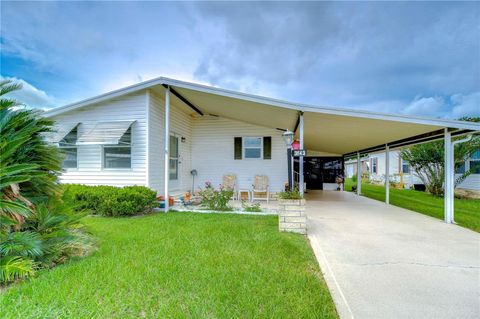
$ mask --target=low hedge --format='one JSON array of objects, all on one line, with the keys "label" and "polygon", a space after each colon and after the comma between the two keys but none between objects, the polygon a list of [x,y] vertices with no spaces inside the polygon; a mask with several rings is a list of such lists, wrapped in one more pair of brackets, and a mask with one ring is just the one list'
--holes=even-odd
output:
[{"label": "low hedge", "polygon": [[87,210],[102,216],[129,216],[151,212],[157,205],[156,196],[156,192],[144,186],[128,186],[123,188],[111,186],[90,186],[74,184],[64,185],[63,200],[71,205],[77,211]]}]

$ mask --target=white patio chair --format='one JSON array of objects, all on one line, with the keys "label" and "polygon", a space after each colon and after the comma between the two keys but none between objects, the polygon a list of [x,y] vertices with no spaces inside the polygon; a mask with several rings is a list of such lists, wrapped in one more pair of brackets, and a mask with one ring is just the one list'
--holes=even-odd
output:
[{"label": "white patio chair", "polygon": [[[269,189],[269,183],[268,176],[262,175],[256,175],[254,179],[254,183],[252,186],[251,197],[252,203],[255,199],[258,200],[266,200],[268,205],[270,196]],[[257,196],[255,195],[264,195],[262,196]]]},{"label": "white patio chair", "polygon": [[237,188],[236,175],[234,174],[228,174],[223,176],[222,185],[224,188],[229,189],[233,191],[232,199],[235,200],[237,197]]}]

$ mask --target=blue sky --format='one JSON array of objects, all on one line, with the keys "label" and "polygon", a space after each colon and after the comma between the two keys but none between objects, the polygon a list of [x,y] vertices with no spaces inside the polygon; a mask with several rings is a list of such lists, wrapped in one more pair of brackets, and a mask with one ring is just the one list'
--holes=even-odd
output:
[{"label": "blue sky", "polygon": [[12,2],[1,1],[1,74],[2,78],[14,78],[24,83],[24,89],[14,95],[32,107],[47,108],[58,106],[159,76],[164,76],[299,102],[397,113],[449,118],[480,114],[480,2],[407,2],[305,2],[249,3],[205,2]]}]

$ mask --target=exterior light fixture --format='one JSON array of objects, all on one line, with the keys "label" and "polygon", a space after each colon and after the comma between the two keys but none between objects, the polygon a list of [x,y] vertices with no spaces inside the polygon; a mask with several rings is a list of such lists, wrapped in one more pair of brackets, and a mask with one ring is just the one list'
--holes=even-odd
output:
[{"label": "exterior light fixture", "polygon": [[285,142],[287,147],[290,148],[291,148],[292,143],[294,139],[294,133],[288,130],[284,132],[282,136]]},{"label": "exterior light fixture", "polygon": [[295,135],[292,131],[286,130],[282,135],[283,138],[287,147],[287,158],[288,178],[288,183],[289,189],[293,191],[294,187],[293,186],[293,170],[292,159],[293,161],[292,154],[292,144],[294,139],[294,135]]}]

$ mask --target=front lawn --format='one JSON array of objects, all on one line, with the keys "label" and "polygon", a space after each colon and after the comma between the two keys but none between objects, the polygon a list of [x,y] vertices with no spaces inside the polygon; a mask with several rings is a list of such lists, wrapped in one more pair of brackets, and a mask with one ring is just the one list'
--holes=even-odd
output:
[{"label": "front lawn", "polygon": [[[412,190],[398,189],[390,188],[390,204],[444,220],[444,199],[441,197],[436,197],[424,192]],[[462,226],[480,232],[480,200],[466,199],[456,199],[454,203],[455,207],[455,221]],[[362,195],[374,199],[381,201],[385,201],[385,186],[362,183]],[[350,191],[352,186],[357,185],[350,179],[345,179],[345,190]]]},{"label": "front lawn", "polygon": [[0,307],[3,318],[225,318],[337,318],[335,307],[308,242],[304,236],[278,232],[278,216],[259,216],[215,214],[169,213],[132,218],[86,218],[86,222],[98,241],[99,250],[89,257],[71,261],[52,270],[40,272],[38,278],[14,285],[0,293]]}]

